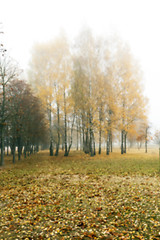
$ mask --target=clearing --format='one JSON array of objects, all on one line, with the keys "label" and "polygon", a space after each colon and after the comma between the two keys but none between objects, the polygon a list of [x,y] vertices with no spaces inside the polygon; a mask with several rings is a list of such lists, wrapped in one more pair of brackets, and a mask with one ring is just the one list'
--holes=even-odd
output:
[{"label": "clearing", "polygon": [[160,239],[160,189],[159,162],[157,153],[151,151],[147,155],[141,152],[137,153],[129,153],[122,156],[118,153],[112,153],[109,157],[104,154],[91,157],[82,153],[72,151],[69,157],[63,157],[62,153],[57,157],[49,157],[48,152],[44,151],[39,153],[12,165],[9,157],[6,161],[6,166],[0,169],[0,239],[87,239]]}]

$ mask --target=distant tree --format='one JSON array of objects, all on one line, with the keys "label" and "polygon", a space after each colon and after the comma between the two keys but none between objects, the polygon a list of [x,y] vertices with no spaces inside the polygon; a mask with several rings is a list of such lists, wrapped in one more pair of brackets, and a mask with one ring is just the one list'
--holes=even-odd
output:
[{"label": "distant tree", "polygon": [[156,130],[154,136],[154,141],[159,147],[159,173],[160,171],[160,130]]},{"label": "distant tree", "polygon": [[150,127],[147,123],[145,126],[145,153],[147,153],[148,149],[148,142],[150,139],[150,132],[149,131]]}]

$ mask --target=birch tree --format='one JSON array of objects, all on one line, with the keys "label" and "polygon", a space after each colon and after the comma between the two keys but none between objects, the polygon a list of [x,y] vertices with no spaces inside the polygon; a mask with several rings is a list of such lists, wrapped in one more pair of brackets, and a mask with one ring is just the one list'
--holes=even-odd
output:
[{"label": "birch tree", "polygon": [[146,104],[146,100],[144,96],[143,95],[142,84],[141,86],[142,79],[142,75],[140,69],[140,68],[135,60],[131,54],[129,49],[128,46],[120,46],[120,47],[117,52],[117,60],[118,60],[117,64],[118,72],[117,70],[119,81],[119,109],[121,116],[120,128],[121,130],[121,154],[126,153],[126,144],[127,134],[129,129],[133,124],[135,122],[139,120],[140,119],[145,119],[146,117],[146,109],[145,111]]},{"label": "birch tree", "polygon": [[[76,39],[75,56],[76,61],[75,68],[76,79],[79,81],[79,86],[81,81],[81,83],[83,87],[80,88],[83,95],[82,99],[83,103],[82,104],[80,100],[79,102],[79,110],[81,113],[83,133],[83,148],[86,153],[90,153],[92,157],[94,154],[94,150],[95,136],[94,129],[95,127],[94,116],[96,109],[95,101],[96,91],[95,86],[96,88],[96,78],[97,76],[96,71],[98,70],[98,66],[97,49],[96,42],[90,30],[86,28],[82,30],[82,31]],[[79,71],[80,75],[78,76],[77,74]]]},{"label": "birch tree", "polygon": [[[48,113],[48,119],[50,127],[50,155],[53,155],[53,148],[52,144],[56,145],[55,155],[58,155],[60,143],[64,148],[66,157],[68,155],[72,144],[73,132],[76,131],[77,147],[78,150],[78,136],[82,137],[83,147],[83,151],[93,156],[95,152],[96,141],[99,140],[99,155],[101,151],[102,138],[106,140],[106,154],[112,153],[112,142],[113,136],[116,136],[119,130],[121,133],[121,154],[126,152],[127,135],[135,128],[137,121],[146,119],[146,114],[145,109],[146,105],[146,101],[143,95],[143,90],[141,84],[142,77],[140,68],[131,53],[127,45],[118,38],[113,38],[108,40],[94,37],[90,29],[84,28],[75,40],[74,45],[70,46],[66,37],[62,34],[48,43],[41,44],[34,48],[31,64],[31,77],[35,90],[41,98]],[[75,130],[74,128],[75,118],[77,125]]]},{"label": "birch tree", "polygon": [[30,68],[28,76],[30,82],[33,87],[34,90],[36,95],[41,99],[46,111],[48,117],[50,133],[50,148],[49,146],[50,152],[50,156],[53,156],[53,130],[52,132],[53,122],[53,95],[54,89],[53,78],[55,67],[53,61],[52,54],[53,48],[54,47],[49,44],[41,43],[43,44],[38,44],[33,47],[32,52],[32,57],[30,63]]}]

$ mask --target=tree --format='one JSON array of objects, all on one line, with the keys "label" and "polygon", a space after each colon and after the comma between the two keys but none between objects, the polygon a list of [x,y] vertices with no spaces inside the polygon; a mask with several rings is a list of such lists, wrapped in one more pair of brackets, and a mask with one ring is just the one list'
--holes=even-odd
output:
[{"label": "tree", "polygon": [[35,93],[41,100],[46,110],[46,111],[48,118],[50,133],[49,132],[50,138],[50,154],[52,157],[53,153],[53,134],[52,129],[53,115],[52,111],[53,105],[53,95],[55,86],[54,85],[54,79],[56,68],[52,54],[53,48],[54,50],[54,46],[51,42],[50,44],[46,43],[48,44],[37,44],[33,47],[32,52],[32,58],[30,64],[30,68],[28,76],[30,82],[33,88]]},{"label": "tree", "polygon": [[159,146],[159,173],[160,171],[160,130],[156,130],[154,135],[154,139],[155,143]]},{"label": "tree", "polygon": [[39,99],[34,96],[28,84],[21,80],[12,80],[8,86],[8,95],[7,95],[9,102],[8,113],[9,111],[9,117],[7,123],[9,127],[9,131],[11,148],[13,156],[13,163],[15,163],[15,147],[18,146],[18,160],[20,160],[22,152],[22,148],[24,147],[24,151],[25,157],[28,151],[28,155],[38,148],[39,143],[44,143],[46,139],[47,129],[45,121],[45,117],[42,106]]},{"label": "tree", "polygon": [[4,164],[4,130],[6,125],[6,121],[8,117],[7,107],[8,101],[8,100],[6,97],[6,88],[8,83],[13,79],[17,77],[17,68],[13,62],[9,57],[5,57],[1,56],[0,59],[0,87],[1,85],[0,94],[0,106],[1,110],[0,119],[0,130],[1,148],[1,160],[0,165],[3,166]]},{"label": "tree", "polygon": [[[67,102],[69,98],[70,100],[69,93],[71,74],[71,61],[69,47],[67,39],[62,32],[59,36],[52,41],[46,44],[42,44],[35,47],[33,51],[32,58],[30,74],[32,81],[33,86],[46,107],[48,113],[48,117],[50,128],[50,155],[53,155],[53,141],[56,145],[55,155],[57,156],[59,152],[59,148],[62,134],[64,136],[65,154],[69,153],[67,146],[67,122],[68,106]],[[64,125],[62,126],[59,124],[62,123],[61,118],[64,118]],[[55,129],[56,134],[53,140],[53,129]],[[70,101],[69,105],[71,105]]]},{"label": "tree", "polygon": [[[126,153],[127,137],[132,131],[132,135],[137,134],[136,125],[139,120],[145,121],[146,117],[144,110],[146,106],[146,101],[143,95],[141,84],[142,75],[139,67],[132,55],[127,45],[117,38],[109,40],[94,37],[90,29],[84,28],[77,37],[72,49],[63,33],[50,42],[44,44],[40,44],[34,47],[32,57],[30,73],[32,84],[36,93],[42,100],[48,114],[48,120],[50,127],[50,155],[53,155],[53,144],[56,146],[55,155],[58,155],[60,144],[65,151],[64,155],[68,156],[72,144],[72,140],[76,135],[77,149],[82,137],[84,152],[94,156],[96,152],[95,149],[97,137],[99,140],[99,155],[101,151],[102,138],[106,140],[106,154],[112,153],[112,146],[113,136],[116,136],[118,131],[121,131],[121,154]],[[74,127],[76,120],[76,129]]]},{"label": "tree", "polygon": [[141,119],[146,119],[145,109],[146,105],[146,99],[144,98],[142,89],[141,84],[142,77],[141,73],[140,68],[135,60],[131,54],[129,48],[125,46],[122,45],[118,46],[117,55],[117,66],[119,93],[119,114],[121,115],[121,119],[119,125],[119,126],[121,130],[121,154],[126,153],[126,144],[127,134],[131,126],[133,126],[133,123]]},{"label": "tree", "polygon": [[74,88],[74,92],[78,88],[79,93],[76,97],[77,92],[73,93],[73,96],[75,100],[77,112],[81,118],[82,125],[83,143],[83,148],[86,153],[90,153],[93,157],[95,150],[94,152],[95,140],[95,129],[96,121],[95,123],[96,110],[96,106],[95,102],[97,90],[96,89],[96,85],[98,66],[98,48],[96,42],[90,29],[85,28],[79,35],[76,40],[76,46],[74,50],[74,77],[72,85]]}]

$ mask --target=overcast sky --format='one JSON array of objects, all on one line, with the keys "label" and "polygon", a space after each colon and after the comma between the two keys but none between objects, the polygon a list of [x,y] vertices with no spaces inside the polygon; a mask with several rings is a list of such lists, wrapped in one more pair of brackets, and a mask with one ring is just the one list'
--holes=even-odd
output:
[{"label": "overcast sky", "polygon": [[128,42],[131,48],[133,55],[137,58],[141,65],[144,75],[145,94],[148,96],[150,108],[149,113],[149,119],[153,126],[153,128],[160,128],[160,44],[160,0],[0,0],[0,20],[3,24],[3,29],[4,33],[3,40],[7,49],[12,57],[14,57],[19,63],[22,68],[26,69],[30,56],[31,49],[34,43],[50,40],[59,33],[60,29],[64,29],[69,37],[72,38],[79,32],[83,25],[87,25],[92,28],[92,29],[95,34],[108,35],[116,32],[123,40]]}]

